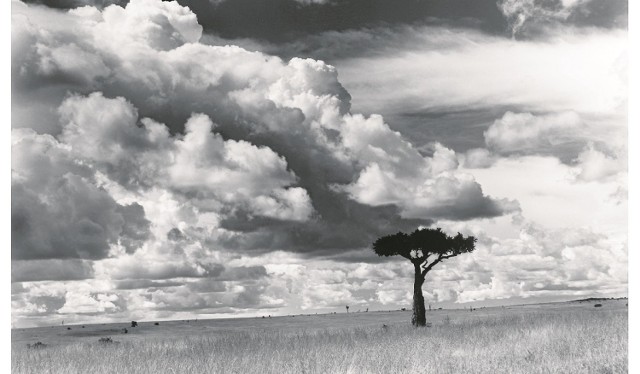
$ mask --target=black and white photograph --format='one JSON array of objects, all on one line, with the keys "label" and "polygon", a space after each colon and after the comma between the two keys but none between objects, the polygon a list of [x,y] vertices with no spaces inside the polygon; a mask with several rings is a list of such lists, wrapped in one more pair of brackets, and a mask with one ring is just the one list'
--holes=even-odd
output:
[{"label": "black and white photograph", "polygon": [[12,373],[143,374],[185,373],[328,374],[629,373],[629,297],[632,248],[630,154],[633,63],[628,0],[7,0],[6,99],[7,120],[5,206],[6,282],[6,370]]}]

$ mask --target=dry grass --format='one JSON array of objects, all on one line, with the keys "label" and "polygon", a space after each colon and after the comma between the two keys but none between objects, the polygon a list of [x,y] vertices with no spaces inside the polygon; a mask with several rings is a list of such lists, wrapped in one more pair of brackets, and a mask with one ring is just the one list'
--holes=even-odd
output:
[{"label": "dry grass", "polygon": [[449,318],[434,322],[431,328],[415,329],[405,324],[397,324],[387,327],[346,327],[309,330],[242,331],[195,335],[186,337],[124,341],[118,344],[78,343],[29,350],[23,345],[12,347],[12,373],[296,373],[569,373],[627,373],[627,310],[546,311],[468,318]]}]

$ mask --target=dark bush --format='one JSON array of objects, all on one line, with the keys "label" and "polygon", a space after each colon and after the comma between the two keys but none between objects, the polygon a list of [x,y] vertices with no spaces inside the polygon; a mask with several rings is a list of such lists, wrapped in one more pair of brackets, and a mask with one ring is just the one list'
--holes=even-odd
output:
[{"label": "dark bush", "polygon": [[103,337],[99,339],[98,342],[104,344],[110,344],[115,342],[109,337]]},{"label": "dark bush", "polygon": [[594,307],[602,307],[602,304],[595,304]]},{"label": "dark bush", "polygon": [[132,327],[137,327],[138,325],[139,324],[135,321],[131,321],[131,327],[134,328]]},{"label": "dark bush", "polygon": [[154,325],[158,326],[159,324],[159,322],[155,322]]},{"label": "dark bush", "polygon": [[27,344],[27,348],[32,349],[38,349],[45,348],[47,345],[39,341],[33,344]]}]

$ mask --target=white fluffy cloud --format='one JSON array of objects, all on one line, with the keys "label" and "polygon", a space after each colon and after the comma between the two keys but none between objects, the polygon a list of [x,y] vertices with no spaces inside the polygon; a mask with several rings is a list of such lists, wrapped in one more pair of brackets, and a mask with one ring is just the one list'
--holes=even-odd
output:
[{"label": "white fluffy cloud", "polygon": [[70,14],[80,17],[85,25],[94,28],[93,36],[99,40],[101,46],[117,53],[140,53],[140,49],[170,50],[186,43],[196,43],[202,35],[202,27],[198,24],[196,15],[190,11],[188,7],[181,6],[176,2],[158,2],[154,0],[137,0],[129,3],[125,8],[118,6],[108,6],[102,12],[93,7],[88,6],[70,10]]},{"label": "white fluffy cloud", "polygon": [[[126,7],[82,8],[66,12],[14,3],[12,26],[13,121],[12,160],[15,290],[12,303],[16,317],[43,321],[57,311],[75,322],[96,313],[115,318],[173,318],[201,314],[286,312],[313,309],[384,307],[406,303],[411,269],[398,261],[373,265],[337,261],[370,245],[370,239],[394,230],[409,230],[438,218],[456,223],[520,212],[518,202],[501,197],[524,199],[523,213],[538,226],[550,204],[560,197],[573,204],[605,185],[612,195],[625,172],[614,172],[610,160],[621,156],[593,143],[569,167],[547,158],[499,159],[502,155],[556,141],[559,122],[562,135],[582,127],[568,111],[575,110],[582,121],[588,113],[608,114],[619,106],[617,69],[608,69],[620,52],[620,33],[589,34],[539,43],[507,41],[482,35],[454,42],[445,54],[421,50],[412,58],[387,56],[367,61],[369,68],[347,61],[340,79],[355,88],[356,104],[368,113],[406,108],[413,105],[455,108],[492,105],[524,106],[520,113],[508,113],[487,130],[487,148],[461,154],[437,141],[419,149],[385,123],[381,116],[354,114],[351,109],[351,97],[339,81],[337,69],[318,60],[294,58],[289,61],[233,46],[212,46],[199,43],[202,31],[193,12],[175,2],[132,0]],[[618,264],[583,272],[598,260],[625,252],[618,243],[573,227],[567,236],[526,225],[517,239],[484,235],[485,253],[453,264],[435,277],[444,280],[425,291],[432,301],[533,294],[550,289],[618,290],[625,281]],[[551,163],[555,179],[534,187],[527,178],[541,175]],[[596,46],[603,52],[583,66],[571,65]],[[495,270],[487,268],[494,255],[505,259]],[[393,94],[381,99],[371,87]],[[554,270],[548,278],[539,276],[539,269]],[[440,46],[447,45],[451,36],[441,36]],[[389,66],[403,73],[389,77]],[[336,261],[313,259],[319,253]],[[577,195],[566,183],[580,185]],[[540,79],[540,66],[550,74]],[[596,208],[610,204],[604,200],[595,203]],[[77,265],[76,273],[64,270]]]},{"label": "white fluffy cloud", "polygon": [[426,216],[437,218],[453,218],[466,219],[481,216],[494,216],[518,210],[517,202],[505,200],[497,200],[486,196],[479,185],[471,175],[458,171],[458,161],[455,152],[435,142],[434,149],[432,157],[424,157],[409,143],[401,138],[399,133],[391,131],[378,115],[365,119],[361,115],[346,121],[347,127],[343,137],[345,146],[365,167],[354,183],[342,188],[357,200],[363,203],[373,205],[395,204],[401,207],[403,216],[414,218]]},{"label": "white fluffy cloud", "polygon": [[439,225],[450,231],[456,230],[480,238],[478,248],[473,254],[456,258],[433,270],[429,283],[436,293],[448,290],[455,291],[458,302],[477,302],[489,299],[528,298],[554,295],[576,297],[595,294],[606,295],[626,292],[627,272],[626,240],[612,234],[608,227],[568,227],[543,225],[531,222],[512,225],[517,230],[505,237],[493,236],[482,229],[482,222],[466,223],[440,221]]},{"label": "white fluffy cloud", "polygon": [[577,138],[576,134],[582,130],[580,117],[574,112],[566,112],[543,116],[535,116],[530,113],[520,113],[506,112],[503,117],[495,121],[484,133],[485,142],[489,148],[501,152],[526,152],[561,143],[569,138]]},{"label": "white fluffy cloud", "polygon": [[[174,141],[176,162],[168,168],[168,185],[198,195],[215,190],[217,199],[238,202],[237,195],[255,198],[247,208],[273,218],[303,220],[313,211],[303,189],[284,189],[294,182],[283,160],[263,149],[240,140],[226,140],[224,156],[211,151],[220,147],[221,138],[210,134],[211,143],[198,144],[197,138],[209,131],[203,117],[191,117],[186,126],[179,122],[180,117],[187,117],[193,112],[201,112],[221,120],[219,131],[270,137],[264,141],[273,143],[270,132],[290,137],[292,142],[275,147],[275,151],[290,159],[296,156],[298,142],[305,142],[307,170],[319,166],[333,174],[342,169],[356,175],[363,173],[355,183],[363,187],[375,163],[386,172],[413,176],[400,181],[409,195],[401,200],[396,198],[390,201],[410,213],[410,201],[421,196],[421,191],[410,191],[409,184],[418,183],[430,194],[440,186],[447,188],[442,194],[435,194],[407,217],[496,215],[512,209],[483,195],[479,186],[468,176],[449,175],[438,183],[434,179],[440,168],[451,170],[452,166],[434,158],[424,158],[375,116],[369,118],[348,114],[349,96],[338,81],[335,68],[314,60],[293,59],[286,64],[276,58],[230,46],[216,47],[196,43],[200,33],[194,14],[174,3],[132,1],[126,8],[111,6],[99,11],[91,7],[70,11],[66,21],[74,25],[76,33],[72,35],[52,28],[56,38],[27,27],[16,29],[18,39],[35,39],[37,44],[47,48],[49,55],[69,50],[92,55],[96,73],[87,75],[88,68],[70,65],[74,58],[64,58],[46,70],[30,68],[50,60],[27,49],[14,57],[23,68],[18,80],[39,75],[44,83],[65,76],[68,85],[60,88],[89,92],[99,88],[107,96],[123,95],[144,115],[154,115],[153,120],[143,119],[140,128],[136,124],[136,110],[122,99],[107,103],[93,93],[86,99],[71,97],[61,103],[62,139],[106,167],[106,173],[121,183],[151,183],[139,173],[154,173],[166,155],[157,149],[167,146],[159,143],[167,140],[164,128],[152,121],[168,117],[170,128],[184,127],[185,139]],[[46,26],[48,22],[40,12],[18,7],[16,15],[25,14]],[[151,30],[159,29],[172,34],[171,45],[160,44]],[[358,198],[362,193],[352,193],[358,202],[379,206],[379,199]],[[216,157],[226,157],[225,162],[234,163],[222,172],[218,170]],[[465,197],[467,206],[454,206],[456,196]],[[254,179],[248,180],[243,169],[250,168]],[[372,144],[365,146],[358,136],[366,136]],[[18,126],[39,127],[26,120]],[[116,38],[107,38],[112,29],[117,29]],[[390,154],[378,158],[374,152]],[[82,81],[74,78],[84,73]]]},{"label": "white fluffy cloud", "polygon": [[185,135],[180,138],[170,136],[168,129],[163,125],[149,119],[143,119],[138,127],[136,109],[123,98],[107,99],[99,92],[86,97],[71,96],[59,107],[64,128],[61,137],[79,159],[87,159],[107,175],[113,175],[114,179],[124,185],[164,187],[172,191],[193,197],[200,209],[205,211],[221,204],[228,204],[245,206],[260,215],[281,219],[307,220],[313,211],[306,190],[296,187],[286,189],[296,181],[295,175],[287,170],[287,162],[269,148],[256,146],[244,141],[225,140],[212,132],[214,125],[206,115],[193,115],[185,125]]},{"label": "white fluffy cloud", "polygon": [[627,167],[627,155],[624,149],[620,150],[616,153],[612,154],[607,154],[600,150],[596,149],[591,142],[578,156],[576,159],[578,171],[576,177],[581,180],[586,181],[599,181],[610,179],[614,177],[620,177],[625,178]]}]

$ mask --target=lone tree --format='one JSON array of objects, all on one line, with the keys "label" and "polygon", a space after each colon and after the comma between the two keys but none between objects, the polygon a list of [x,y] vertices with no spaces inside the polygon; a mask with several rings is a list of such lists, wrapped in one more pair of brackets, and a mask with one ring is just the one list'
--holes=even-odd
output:
[{"label": "lone tree", "polygon": [[444,260],[466,253],[472,252],[475,248],[476,238],[472,236],[465,237],[459,233],[453,237],[447,235],[439,228],[434,229],[429,228],[425,229],[419,229],[409,234],[401,232],[379,238],[373,243],[373,249],[378,256],[392,256],[399,255],[409,260],[413,264],[415,273],[414,284],[412,325],[417,326],[426,326],[425,307],[422,286],[428,273],[436,265]]}]

